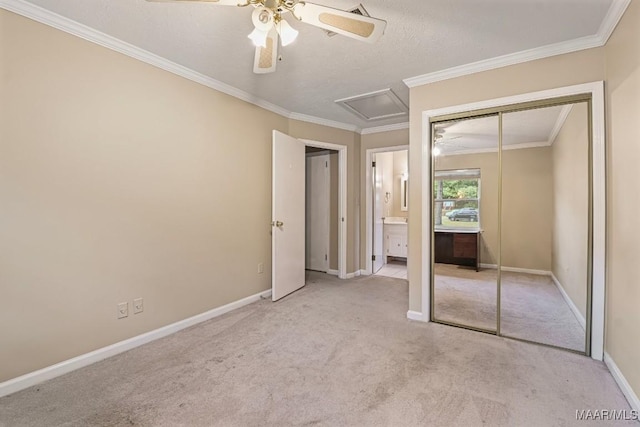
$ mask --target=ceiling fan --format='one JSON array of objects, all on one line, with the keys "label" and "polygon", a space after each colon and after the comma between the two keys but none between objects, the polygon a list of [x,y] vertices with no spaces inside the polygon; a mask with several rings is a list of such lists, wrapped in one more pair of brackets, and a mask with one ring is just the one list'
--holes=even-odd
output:
[{"label": "ceiling fan", "polygon": [[283,17],[289,12],[296,20],[309,24],[349,37],[366,42],[373,43],[381,37],[386,27],[386,21],[341,10],[306,2],[301,0],[239,0],[247,2],[238,4],[238,0],[146,0],[151,2],[186,1],[205,2],[223,6],[235,6],[242,7],[253,6],[252,19],[255,28],[249,36],[256,47],[253,72],[259,74],[275,72],[278,55],[278,39],[283,47],[296,40],[298,33]]}]

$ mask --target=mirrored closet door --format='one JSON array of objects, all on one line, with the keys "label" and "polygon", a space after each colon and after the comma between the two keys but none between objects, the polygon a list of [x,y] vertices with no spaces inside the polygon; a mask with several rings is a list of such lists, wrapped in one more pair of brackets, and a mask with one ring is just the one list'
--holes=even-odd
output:
[{"label": "mirrored closet door", "polygon": [[433,147],[434,193],[433,208],[433,271],[432,312],[435,320],[443,323],[495,333],[498,316],[497,305],[497,269],[485,268],[484,264],[496,264],[499,251],[498,225],[498,204],[499,135],[498,116],[494,115],[463,120],[441,122],[433,125],[434,142]]},{"label": "mirrored closet door", "polygon": [[511,106],[435,119],[432,123],[432,169],[433,194],[431,314],[432,321],[589,354],[591,271],[591,188],[589,116],[590,100],[587,96],[547,101],[543,103]]},{"label": "mirrored closet door", "polygon": [[582,102],[526,110],[503,114],[502,193],[501,232],[502,262],[501,289],[501,334],[507,336],[582,352],[586,349],[586,315],[587,311],[589,242],[589,156],[588,103]]}]

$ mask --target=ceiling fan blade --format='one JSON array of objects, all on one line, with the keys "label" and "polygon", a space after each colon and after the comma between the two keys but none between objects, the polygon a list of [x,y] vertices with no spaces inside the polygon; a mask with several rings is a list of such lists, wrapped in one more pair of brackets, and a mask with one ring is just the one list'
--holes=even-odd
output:
[{"label": "ceiling fan blade", "polygon": [[254,73],[259,74],[263,74],[275,72],[277,63],[278,45],[278,34],[274,26],[268,34],[265,47],[257,46],[256,48],[254,62]]},{"label": "ceiling fan blade", "polygon": [[378,40],[384,32],[386,25],[386,21],[356,14],[341,10],[306,2],[300,2],[295,7],[294,11],[301,21],[327,30],[359,40],[372,43]]},{"label": "ceiling fan blade", "polygon": [[238,6],[241,1],[242,0],[147,0],[145,1],[152,2],[202,2],[211,3],[224,6]]}]

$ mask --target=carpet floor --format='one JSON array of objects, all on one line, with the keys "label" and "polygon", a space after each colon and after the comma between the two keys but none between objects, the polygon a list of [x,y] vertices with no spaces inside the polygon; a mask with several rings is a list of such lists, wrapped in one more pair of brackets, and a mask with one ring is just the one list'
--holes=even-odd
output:
[{"label": "carpet floor", "polygon": [[345,281],[319,273],[308,273],[307,286],[278,302],[260,301],[151,343],[14,394],[0,399],[0,426],[302,426],[313,425],[340,426],[537,426],[598,425],[576,420],[576,410],[597,409],[629,409],[628,404],[604,364],[573,353],[433,323],[407,321],[408,285],[405,280],[377,276],[361,277]]},{"label": "carpet floor", "polygon": [[[585,348],[585,331],[556,286],[548,276],[509,272],[503,272],[501,280],[501,334],[507,336],[584,352]],[[435,319],[496,331],[497,271],[488,269],[477,272],[473,269],[451,265],[436,264],[435,274],[434,311]]]}]

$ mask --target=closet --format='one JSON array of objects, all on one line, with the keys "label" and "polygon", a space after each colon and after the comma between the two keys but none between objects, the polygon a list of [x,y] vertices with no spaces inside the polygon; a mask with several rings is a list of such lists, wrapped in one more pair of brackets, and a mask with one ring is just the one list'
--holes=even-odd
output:
[{"label": "closet", "polygon": [[432,235],[431,321],[589,354],[591,279],[592,216],[590,108],[590,95],[575,96],[432,118]]}]

